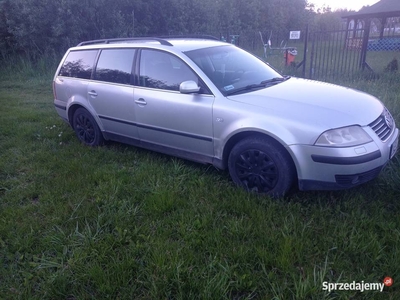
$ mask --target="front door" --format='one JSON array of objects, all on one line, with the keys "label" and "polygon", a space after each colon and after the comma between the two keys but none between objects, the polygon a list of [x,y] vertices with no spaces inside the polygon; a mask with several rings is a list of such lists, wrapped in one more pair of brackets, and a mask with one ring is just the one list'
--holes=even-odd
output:
[{"label": "front door", "polygon": [[200,84],[198,77],[182,60],[171,54],[162,51],[145,49],[141,51],[139,77],[139,86],[134,90],[135,114],[140,140],[146,142],[175,149],[213,157],[213,146],[212,109],[214,97],[204,89],[198,93],[190,94],[183,94],[179,92],[179,86],[182,81],[192,80]]}]

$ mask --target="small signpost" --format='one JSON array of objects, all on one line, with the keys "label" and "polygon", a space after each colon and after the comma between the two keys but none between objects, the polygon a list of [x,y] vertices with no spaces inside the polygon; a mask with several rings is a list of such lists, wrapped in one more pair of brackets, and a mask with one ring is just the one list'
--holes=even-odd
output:
[{"label": "small signpost", "polygon": [[291,40],[296,39],[300,39],[300,35],[301,31],[290,31],[290,37],[289,37]]}]

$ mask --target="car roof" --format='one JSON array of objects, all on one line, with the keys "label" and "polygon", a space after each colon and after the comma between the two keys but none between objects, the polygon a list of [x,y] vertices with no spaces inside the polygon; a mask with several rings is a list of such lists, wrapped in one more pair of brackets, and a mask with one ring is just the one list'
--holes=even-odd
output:
[{"label": "car roof", "polygon": [[183,52],[188,51],[204,48],[212,47],[216,46],[227,45],[227,44],[228,43],[217,40],[197,39],[190,39],[177,38],[173,39],[168,39],[168,40],[173,46],[177,48]]},{"label": "car roof", "polygon": [[163,38],[153,37],[144,37],[126,38],[110,39],[92,40],[79,43],[76,47],[73,47],[74,50],[83,49],[115,48],[128,48],[133,46],[138,47],[146,47],[150,46],[153,48],[158,48],[163,49],[172,47],[183,52],[199,49],[217,46],[228,45],[230,44],[221,41],[214,37],[203,36],[201,37],[180,37],[167,37]]}]

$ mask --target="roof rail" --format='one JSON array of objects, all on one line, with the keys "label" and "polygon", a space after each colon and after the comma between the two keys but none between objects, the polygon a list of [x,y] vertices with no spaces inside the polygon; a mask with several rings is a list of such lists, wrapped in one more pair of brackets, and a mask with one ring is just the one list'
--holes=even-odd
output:
[{"label": "roof rail", "polygon": [[107,44],[116,42],[133,41],[156,41],[163,45],[169,46],[173,46],[172,44],[165,40],[161,38],[149,37],[133,37],[129,38],[118,38],[106,39],[102,39],[86,41],[80,43],[76,46],[92,45],[93,44]]},{"label": "roof rail", "polygon": [[216,37],[211,35],[197,34],[187,34],[185,35],[170,35],[162,36],[160,37],[165,39],[172,38],[183,38],[181,39],[188,38],[202,39],[215,40],[220,40]]}]

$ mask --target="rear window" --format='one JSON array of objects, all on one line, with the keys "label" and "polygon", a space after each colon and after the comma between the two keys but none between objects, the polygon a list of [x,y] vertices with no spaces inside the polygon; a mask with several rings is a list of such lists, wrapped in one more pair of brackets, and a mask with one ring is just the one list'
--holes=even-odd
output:
[{"label": "rear window", "polygon": [[59,74],[61,76],[78,78],[85,79],[90,79],[93,68],[94,62],[97,54],[97,50],[84,50],[82,51],[71,51],[68,55],[64,62]]}]

